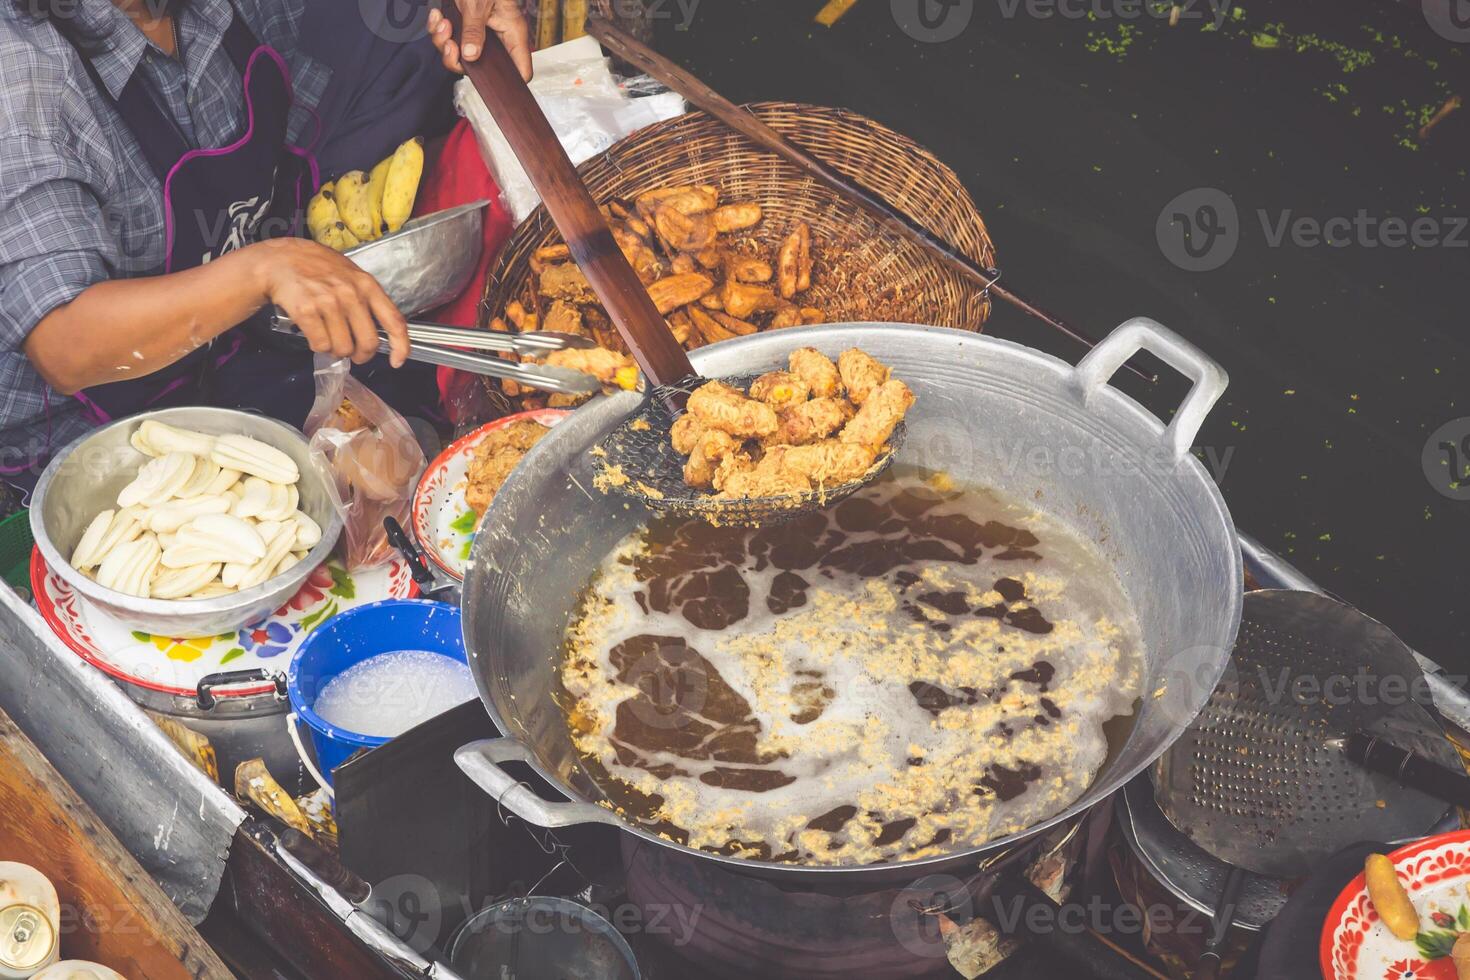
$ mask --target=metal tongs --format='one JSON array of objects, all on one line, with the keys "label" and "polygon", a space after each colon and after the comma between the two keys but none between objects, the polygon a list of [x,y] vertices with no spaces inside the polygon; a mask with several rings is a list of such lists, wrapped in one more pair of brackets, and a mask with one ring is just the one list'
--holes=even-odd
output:
[{"label": "metal tongs", "polygon": [[[481,375],[509,379],[540,390],[571,395],[594,394],[601,391],[601,384],[594,376],[578,371],[539,364],[525,364],[486,355],[478,351],[492,351],[538,356],[558,350],[594,348],[597,344],[591,339],[570,334],[551,332],[514,333],[462,327],[419,321],[409,321],[408,333],[413,345],[409,360],[454,368]],[[288,316],[277,311],[271,318],[272,330],[299,337],[298,328]],[[378,349],[387,354],[389,347],[385,338]]]}]

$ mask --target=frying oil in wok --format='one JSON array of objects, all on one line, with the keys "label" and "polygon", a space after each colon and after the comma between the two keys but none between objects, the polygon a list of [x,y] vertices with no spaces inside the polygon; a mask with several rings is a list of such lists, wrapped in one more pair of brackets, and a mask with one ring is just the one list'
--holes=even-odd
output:
[{"label": "frying oil in wok", "polygon": [[1110,567],[1094,548],[1052,519],[979,488],[956,488],[944,477],[912,471],[896,473],[826,511],[763,529],[715,528],[701,522],[657,522],[623,540],[598,569],[569,635],[562,676],[573,737],[609,801],[629,816],[684,844],[762,860],[851,865],[928,857],[1020,831],[1066,807],[1083,793],[1110,754],[1109,735],[1123,738],[1142,683],[1139,631],[1134,611]]}]

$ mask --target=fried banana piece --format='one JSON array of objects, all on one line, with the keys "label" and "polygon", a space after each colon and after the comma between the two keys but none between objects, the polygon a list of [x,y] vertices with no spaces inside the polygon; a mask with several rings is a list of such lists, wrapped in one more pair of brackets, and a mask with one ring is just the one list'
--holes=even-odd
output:
[{"label": "fried banana piece", "polygon": [[547,356],[545,363],[550,366],[570,369],[592,375],[604,385],[618,384],[618,372],[627,368],[636,368],[634,361],[627,355],[599,347],[585,350],[557,350]]},{"label": "fried banana piece", "polygon": [[678,253],[671,261],[670,265],[674,274],[681,275],[696,272],[699,267],[698,266],[695,258],[687,253]]},{"label": "fried banana piece", "polygon": [[727,279],[721,292],[721,300],[724,311],[737,318],[744,320],[757,312],[777,309],[780,302],[772,290],[758,286],[742,283],[732,279]]},{"label": "fried banana piece", "polygon": [[693,303],[714,289],[714,282],[706,276],[696,273],[688,273],[659,280],[648,287],[648,292],[659,312],[666,315],[678,308]]},{"label": "fried banana piece", "polygon": [[766,403],[779,413],[783,412],[807,400],[811,392],[810,386],[798,376],[788,371],[773,371],[759,377],[752,384],[749,390],[749,397]]},{"label": "fried banana piece", "polygon": [[840,442],[864,446],[877,451],[887,442],[897,424],[902,420],[915,400],[915,396],[905,383],[892,378],[870,393],[854,417],[841,429]]},{"label": "fried banana piece", "polygon": [[723,480],[721,497],[742,499],[786,496],[810,492],[812,488],[810,479],[798,471],[788,468],[785,463],[787,447],[776,447],[767,451],[764,457],[750,469],[734,468]]},{"label": "fried banana piece", "polygon": [[694,450],[703,431],[703,426],[693,415],[686,412],[673,422],[671,429],[671,443],[676,452],[685,456],[690,455]]},{"label": "fried banana piece", "polygon": [[695,489],[710,489],[713,485],[716,469],[715,465],[703,455],[698,445],[686,461],[683,470],[683,477],[686,484]]},{"label": "fried banana piece", "polygon": [[715,210],[718,205],[719,189],[712,185],[695,185],[695,186],[664,188],[648,192],[639,196],[636,201],[636,207],[640,213],[646,216],[652,216],[659,207],[666,206],[672,207],[685,214],[705,213]]},{"label": "fried banana piece", "polygon": [[755,465],[749,454],[742,451],[727,456],[720,461],[716,468],[712,481],[713,488],[718,491],[725,491],[732,479],[740,480],[742,474],[748,475],[753,470]]},{"label": "fried banana piece", "polygon": [[585,276],[577,266],[571,262],[547,267],[540,277],[539,291],[542,296],[552,299],[561,299],[576,303],[588,303],[595,302],[596,298]]},{"label": "fried banana piece", "polygon": [[673,252],[698,253],[714,244],[716,236],[714,225],[708,214],[685,214],[670,204],[660,204],[656,210],[654,222],[660,236]]},{"label": "fried banana piece", "polygon": [[763,259],[755,257],[733,256],[728,257],[726,266],[727,276],[741,282],[754,284],[769,283],[773,277],[774,273],[771,264]]},{"label": "fried banana piece", "polygon": [[890,379],[891,370],[862,350],[854,348],[841,353],[838,360],[838,366],[842,381],[847,390],[849,398],[855,406],[861,407],[869,394]]},{"label": "fried banana piece", "polygon": [[779,288],[782,297],[789,300],[805,289],[810,287],[811,271],[811,235],[810,226],[800,221],[779,250],[777,268]]},{"label": "fried banana piece", "polygon": [[727,329],[708,312],[698,306],[692,305],[688,307],[689,317],[697,332],[703,339],[705,343],[711,344],[731,339],[736,335]]},{"label": "fried banana piece", "polygon": [[741,438],[758,438],[770,435],[779,425],[775,411],[765,404],[749,398],[736,389],[717,381],[711,381],[695,390],[688,400],[688,411],[706,428],[715,428]]},{"label": "fried banana piece", "polygon": [[758,225],[764,216],[760,205],[755,203],[736,203],[717,208],[713,213],[712,218],[716,231],[722,234],[746,229]]},{"label": "fried banana piece", "polygon": [[694,451],[713,463],[717,463],[733,455],[741,449],[742,441],[728,433],[718,429],[706,429],[700,435]]},{"label": "fried banana piece", "polygon": [[670,315],[666,321],[676,340],[683,346],[688,347],[691,340],[698,340],[691,320],[685,311],[679,310]]},{"label": "fried banana piece", "polygon": [[790,371],[805,381],[810,389],[812,398],[829,398],[837,395],[841,388],[841,375],[837,365],[815,348],[806,347],[792,352],[788,362]]},{"label": "fried banana piece", "polygon": [[846,400],[838,398],[817,398],[798,404],[779,415],[780,425],[776,433],[766,440],[771,445],[783,445],[796,446],[811,444],[827,438],[840,429],[854,417],[854,410]]},{"label": "fried banana piece", "polygon": [[780,455],[781,467],[786,474],[799,474],[817,486],[835,486],[859,479],[872,467],[877,457],[877,449],[863,444],[845,443],[835,439],[828,439],[811,445],[789,447]]},{"label": "fried banana piece", "polygon": [[587,332],[581,310],[576,306],[563,300],[554,300],[543,322],[543,330],[567,333],[579,336],[586,336]]},{"label": "fried banana piece", "polygon": [[803,320],[801,309],[793,304],[785,303],[778,310],[768,325],[768,329],[773,330],[803,325]]},{"label": "fried banana piece", "polygon": [[555,263],[564,262],[570,259],[571,255],[569,246],[563,243],[550,245],[539,248],[534,252],[534,257],[538,260],[545,263]]},{"label": "fried banana piece", "polygon": [[759,328],[754,324],[720,311],[712,311],[712,316],[730,333],[741,336],[747,336],[758,332]]}]

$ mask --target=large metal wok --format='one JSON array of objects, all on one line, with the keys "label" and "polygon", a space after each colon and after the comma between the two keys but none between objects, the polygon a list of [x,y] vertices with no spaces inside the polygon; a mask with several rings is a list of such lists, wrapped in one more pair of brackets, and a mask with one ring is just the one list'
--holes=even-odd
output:
[{"label": "large metal wok", "polygon": [[[592,447],[640,403],[638,394],[624,393],[581,409],[542,441],[500,491],[475,540],[465,586],[465,640],[483,701],[503,737],[466,745],[455,756],[464,771],[508,810],[537,826],[555,827],[594,822],[613,825],[658,845],[759,875],[877,875],[974,862],[979,854],[1010,846],[1104,799],[1160,756],[1202,708],[1227,664],[1242,612],[1243,575],[1237,533],[1217,487],[1189,448],[1208,412],[1228,384],[1224,371],[1192,345],[1152,320],[1135,319],[1118,328],[1075,368],[1048,355],[999,339],[944,329],[891,324],[832,325],[759,334],[698,351],[693,365],[710,378],[783,367],[791,349],[813,345],[831,356],[857,345],[889,364],[918,394],[899,462],[933,468],[1033,503],[1093,542],[1111,562],[1137,609],[1145,647],[1146,680],[1132,733],[1085,794],[1066,810],[1023,833],[923,861],[844,867],[795,866],[725,857],[671,843],[592,802],[603,796],[584,770],[554,697],[568,616],[597,563],[648,515],[594,488]],[[1108,384],[1112,375],[1139,349],[1154,353],[1193,381],[1192,389],[1168,426]],[[500,766],[507,761],[526,761],[571,800],[548,803]]]}]

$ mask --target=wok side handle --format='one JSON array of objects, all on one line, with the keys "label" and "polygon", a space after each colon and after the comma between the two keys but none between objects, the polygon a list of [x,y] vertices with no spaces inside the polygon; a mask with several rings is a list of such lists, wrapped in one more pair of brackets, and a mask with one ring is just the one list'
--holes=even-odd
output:
[{"label": "wok side handle", "polygon": [[1139,317],[1129,320],[1111,333],[1077,364],[1074,377],[1086,405],[1098,391],[1106,387],[1114,374],[1135,354],[1142,350],[1150,352],[1190,379],[1194,384],[1164,432],[1165,444],[1174,458],[1181,458],[1189,452],[1208,414],[1229,385],[1228,375],[1219,364],[1183,337],[1152,319]]},{"label": "wok side handle", "polygon": [[602,823],[620,827],[623,823],[614,813],[600,806],[584,802],[551,802],[543,800],[528,786],[505,771],[500,764],[509,761],[532,762],[531,754],[524,744],[512,737],[477,741],[463,746],[455,752],[455,762],[467,776],[501,805],[518,817],[536,826],[550,829],[589,823]]}]

